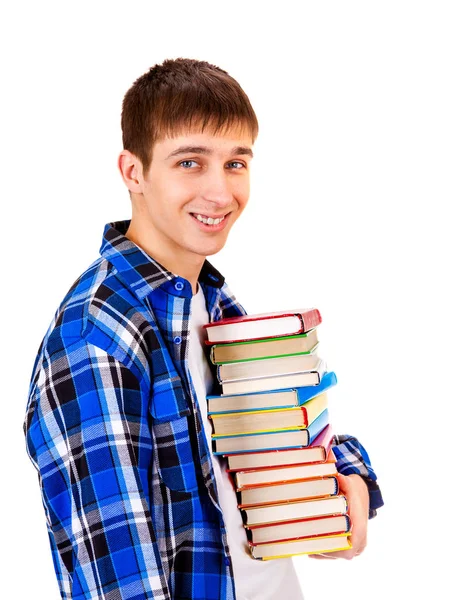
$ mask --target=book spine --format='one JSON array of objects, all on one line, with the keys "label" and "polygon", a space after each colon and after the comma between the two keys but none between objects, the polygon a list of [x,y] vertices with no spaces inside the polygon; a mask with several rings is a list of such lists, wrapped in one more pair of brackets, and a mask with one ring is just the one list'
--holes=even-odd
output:
[{"label": "book spine", "polygon": [[310,445],[326,426],[328,424],[329,416],[328,409],[325,409],[310,425],[307,429],[309,436],[309,440],[307,445]]},{"label": "book spine", "polygon": [[303,325],[303,332],[306,332],[318,326],[322,322],[322,318],[320,313],[318,309],[314,309],[307,312],[301,315],[300,315]]}]

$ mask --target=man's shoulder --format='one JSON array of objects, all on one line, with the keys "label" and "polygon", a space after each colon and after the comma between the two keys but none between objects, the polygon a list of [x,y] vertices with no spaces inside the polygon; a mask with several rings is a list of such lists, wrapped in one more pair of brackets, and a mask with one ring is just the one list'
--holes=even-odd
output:
[{"label": "man's shoulder", "polygon": [[136,357],[136,346],[145,343],[145,322],[148,329],[148,321],[145,315],[145,307],[140,299],[132,293],[118,276],[115,267],[103,257],[99,257],[74,281],[58,307],[41,344],[40,352],[45,347],[46,356],[57,358],[69,352],[71,348],[76,349],[78,344],[89,343],[101,348],[128,366]]}]

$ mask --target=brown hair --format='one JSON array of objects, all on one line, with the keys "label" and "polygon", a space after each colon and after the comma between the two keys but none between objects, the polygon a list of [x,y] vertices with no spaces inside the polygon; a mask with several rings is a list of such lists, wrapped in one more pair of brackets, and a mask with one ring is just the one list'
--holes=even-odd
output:
[{"label": "brown hair", "polygon": [[187,130],[209,127],[213,127],[215,134],[220,131],[226,131],[236,126],[244,130],[248,130],[254,142],[258,134],[258,123],[256,115],[247,96],[237,81],[222,69],[207,62],[184,58],[165,59],[162,64],[156,64],[134,82],[123,98],[121,122],[123,146],[142,161],[144,174],[148,169],[152,159],[153,146],[155,142],[166,137],[174,137]]}]

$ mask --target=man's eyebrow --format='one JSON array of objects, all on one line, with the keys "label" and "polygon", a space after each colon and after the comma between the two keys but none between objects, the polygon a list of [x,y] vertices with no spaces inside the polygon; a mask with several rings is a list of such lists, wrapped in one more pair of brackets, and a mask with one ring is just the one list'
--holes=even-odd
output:
[{"label": "man's eyebrow", "polygon": [[[190,153],[199,154],[211,155],[213,151],[209,148],[204,146],[181,146],[169,154],[166,158],[166,160],[174,156],[182,154],[186,154]],[[250,147],[242,146],[237,146],[231,149],[231,154],[244,155],[248,155],[253,158],[253,152]]]}]

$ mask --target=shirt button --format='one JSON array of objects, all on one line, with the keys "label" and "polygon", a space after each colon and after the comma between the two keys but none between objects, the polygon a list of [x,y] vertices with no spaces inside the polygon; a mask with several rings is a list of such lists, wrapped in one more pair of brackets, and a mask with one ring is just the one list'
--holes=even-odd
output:
[{"label": "shirt button", "polygon": [[177,291],[179,291],[183,290],[184,286],[184,285],[181,281],[177,281],[174,286]]},{"label": "shirt button", "polygon": [[182,339],[180,338],[182,337],[176,336],[173,340],[175,344],[179,345],[180,344],[181,344]]}]

